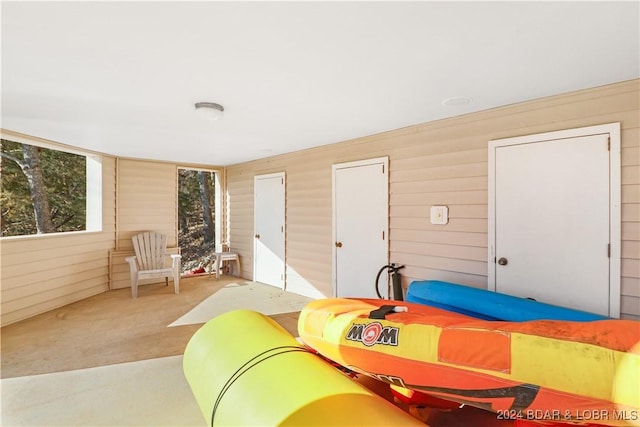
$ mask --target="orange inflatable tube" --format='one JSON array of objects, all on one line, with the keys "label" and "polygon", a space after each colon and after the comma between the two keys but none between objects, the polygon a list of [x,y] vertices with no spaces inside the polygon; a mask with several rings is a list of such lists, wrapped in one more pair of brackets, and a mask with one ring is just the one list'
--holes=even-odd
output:
[{"label": "orange inflatable tube", "polygon": [[[307,305],[300,314],[298,328],[303,342],[328,358],[351,369],[397,386],[419,391],[441,398],[493,411],[502,419],[544,420],[551,422],[594,423],[604,425],[640,425],[640,322],[620,320],[605,320],[589,322],[546,321],[512,322],[486,321],[428,306],[384,300],[334,298],[314,301]],[[379,308],[389,303],[397,303],[405,309],[391,309],[381,315]]]}]

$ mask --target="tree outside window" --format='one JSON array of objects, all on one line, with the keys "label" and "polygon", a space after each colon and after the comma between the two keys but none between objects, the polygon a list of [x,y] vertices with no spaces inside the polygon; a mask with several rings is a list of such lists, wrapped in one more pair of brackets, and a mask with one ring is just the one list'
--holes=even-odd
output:
[{"label": "tree outside window", "polygon": [[216,198],[215,189],[215,173],[210,171],[181,168],[178,171],[178,216],[179,228],[178,239],[182,257],[181,265],[183,274],[196,273],[204,273],[205,269],[209,264],[216,247],[216,237],[215,210],[215,202]]},{"label": "tree outside window", "polygon": [[0,185],[1,237],[87,230],[87,157],[62,151],[35,146],[2,139],[0,143]]}]

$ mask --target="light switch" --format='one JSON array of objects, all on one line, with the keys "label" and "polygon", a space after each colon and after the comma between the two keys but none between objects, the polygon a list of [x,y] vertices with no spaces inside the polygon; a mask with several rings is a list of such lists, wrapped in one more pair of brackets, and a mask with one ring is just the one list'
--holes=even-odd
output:
[{"label": "light switch", "polygon": [[448,206],[431,206],[430,216],[431,224],[443,225],[448,223]]}]

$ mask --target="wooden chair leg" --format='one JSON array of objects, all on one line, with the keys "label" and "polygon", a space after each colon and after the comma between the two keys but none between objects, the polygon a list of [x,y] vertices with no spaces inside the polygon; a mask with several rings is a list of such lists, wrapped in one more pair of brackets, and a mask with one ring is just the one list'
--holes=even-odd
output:
[{"label": "wooden chair leg", "polygon": [[216,271],[216,280],[219,280],[220,278],[220,271],[222,262],[221,261],[220,256],[217,256],[216,259],[215,267]]},{"label": "wooden chair leg", "polygon": [[174,293],[177,294],[179,293],[179,287],[180,275],[178,272],[176,275],[175,273],[173,278],[174,284]]},{"label": "wooden chair leg", "polygon": [[132,277],[131,282],[131,286],[132,298],[135,299],[137,298],[137,295],[138,281],[137,277]]}]

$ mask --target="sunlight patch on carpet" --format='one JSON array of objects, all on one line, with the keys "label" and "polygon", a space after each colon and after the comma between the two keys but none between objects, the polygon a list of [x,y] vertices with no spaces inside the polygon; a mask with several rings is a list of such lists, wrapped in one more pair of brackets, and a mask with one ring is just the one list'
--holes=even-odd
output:
[{"label": "sunlight patch on carpet", "polygon": [[238,309],[247,309],[270,315],[300,311],[303,307],[314,299],[293,293],[283,291],[276,287],[254,282],[240,282],[229,284],[212,295],[190,311],[172,323],[168,327],[193,324],[204,323],[213,318],[226,312]]},{"label": "sunlight patch on carpet", "polygon": [[182,368],[182,356],[169,357],[63,372],[4,379],[0,381],[2,392],[2,407],[1,424],[7,426],[193,426],[207,426],[184,375]]}]

